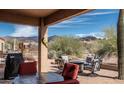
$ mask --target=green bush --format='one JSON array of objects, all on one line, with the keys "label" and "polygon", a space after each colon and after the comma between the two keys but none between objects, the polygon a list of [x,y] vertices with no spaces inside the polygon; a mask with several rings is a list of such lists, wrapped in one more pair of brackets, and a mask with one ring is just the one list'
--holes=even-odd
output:
[{"label": "green bush", "polygon": [[69,55],[73,55],[79,57],[81,57],[82,56],[83,48],[81,40],[80,42],[79,39],[74,38],[76,37],[66,36],[61,36],[63,37],[59,37],[55,39],[55,40],[50,42],[49,45],[49,51],[53,50],[57,52],[56,53],[57,57],[59,57],[64,54]]},{"label": "green bush", "polygon": [[52,59],[56,59],[57,58],[56,51],[52,50],[50,50],[48,54],[48,58]]},{"label": "green bush", "polygon": [[97,52],[97,54],[102,55],[106,55],[106,54],[110,55],[115,54],[113,55],[117,55],[117,32],[116,32],[114,27],[110,27],[105,29],[104,30],[104,35],[105,33],[104,37],[106,37],[102,40],[101,40],[98,42],[100,46],[100,48]]},{"label": "green bush", "polygon": [[[108,55],[117,55],[117,33],[114,27],[109,27],[107,28],[106,28],[103,30],[104,34],[104,38],[102,39],[93,40],[85,42],[83,42],[77,38],[70,36],[65,36],[59,37],[50,42],[49,43],[49,54],[53,56],[54,54],[54,58],[60,57],[62,55],[66,55],[64,54],[78,57],[83,57],[83,54],[87,52],[88,53],[97,54],[95,55],[103,56],[107,54]],[[50,52],[53,51],[55,52]]]}]

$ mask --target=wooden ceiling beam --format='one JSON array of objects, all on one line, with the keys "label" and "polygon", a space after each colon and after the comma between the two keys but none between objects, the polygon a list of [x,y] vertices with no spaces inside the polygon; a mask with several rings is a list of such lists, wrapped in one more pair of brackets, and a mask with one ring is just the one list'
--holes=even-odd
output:
[{"label": "wooden ceiling beam", "polygon": [[[52,25],[57,23],[68,19],[81,14],[91,11],[90,9],[61,9],[43,18],[44,20],[44,25],[47,26]],[[25,25],[38,26],[40,25],[40,18],[42,17],[37,18],[39,17],[34,17],[21,15],[17,14],[9,13],[11,12],[0,11],[0,21],[3,22],[8,22],[12,23]]]},{"label": "wooden ceiling beam", "polygon": [[56,24],[57,23],[65,20],[73,17],[87,12],[91,11],[91,9],[61,9],[52,14],[44,18],[44,24],[48,26],[54,24]]},{"label": "wooden ceiling beam", "polygon": [[27,16],[20,15],[16,14],[12,14],[7,12],[2,12],[1,10],[0,15],[0,21],[3,22],[8,22],[18,24],[28,25],[35,26],[39,26],[40,24],[40,18],[38,18]]}]

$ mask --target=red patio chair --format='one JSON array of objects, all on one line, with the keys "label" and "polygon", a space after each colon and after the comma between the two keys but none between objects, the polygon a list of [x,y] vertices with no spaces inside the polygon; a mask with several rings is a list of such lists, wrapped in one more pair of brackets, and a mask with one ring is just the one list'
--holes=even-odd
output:
[{"label": "red patio chair", "polygon": [[65,63],[64,68],[62,74],[63,78],[64,76],[64,81],[54,82],[50,82],[45,84],[79,84],[79,80],[78,82],[77,77],[79,69],[79,65],[71,63]]},{"label": "red patio chair", "polygon": [[71,63],[65,63],[64,68],[62,74],[62,75],[64,78],[64,80],[68,80],[77,79],[77,77],[79,69],[79,65]]},{"label": "red patio chair", "polygon": [[29,75],[36,74],[37,70],[36,66],[36,62],[29,62],[27,63],[21,63],[19,67],[19,75]]},{"label": "red patio chair", "polygon": [[80,84],[78,80],[74,79],[72,80],[66,80],[57,82],[53,82],[47,83],[45,84]]}]

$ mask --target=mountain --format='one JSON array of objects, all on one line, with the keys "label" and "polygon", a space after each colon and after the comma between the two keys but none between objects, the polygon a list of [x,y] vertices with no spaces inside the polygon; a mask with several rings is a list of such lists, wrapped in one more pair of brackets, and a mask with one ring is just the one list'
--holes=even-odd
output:
[{"label": "mountain", "polygon": [[83,37],[79,38],[80,40],[85,41],[97,40],[99,38],[97,38],[93,36],[85,36],[87,37]]},{"label": "mountain", "polygon": [[[88,36],[84,37],[79,37],[78,39],[82,41],[88,41],[97,40],[98,38],[94,36]],[[50,36],[48,39],[49,42],[54,40],[55,39],[60,37],[62,36],[53,35],[55,36]]]},{"label": "mountain", "polygon": [[[24,41],[31,41],[38,42],[38,37],[37,36],[29,37],[17,37],[5,36],[7,37],[2,37],[6,40],[11,40],[16,38],[17,40]],[[87,36],[85,37],[80,37],[79,40],[83,41],[87,41],[95,40],[99,39],[93,36]],[[53,41],[55,41],[53,40],[62,36],[53,35],[53,36],[48,37],[48,42]]]},{"label": "mountain", "polygon": [[48,42],[53,41],[55,39],[60,37],[61,36],[54,35],[49,37],[48,38]]},{"label": "mountain", "polygon": [[[29,37],[17,37],[5,36],[6,37],[1,37],[4,38],[6,40],[11,40],[16,38],[17,39],[21,41],[25,41],[28,40],[38,42],[38,37],[37,36]],[[53,39],[60,37],[56,35],[48,37],[48,41],[50,41],[55,40]]]},{"label": "mountain", "polygon": [[18,39],[16,40],[24,41],[28,40],[37,42],[38,41],[38,37],[37,36],[29,37],[17,37],[5,36],[7,37],[2,37],[6,40],[16,39],[14,38]]},{"label": "mountain", "polygon": [[[6,39],[4,40],[11,40],[16,38],[17,40],[24,41],[30,40],[31,41],[38,42],[38,37],[37,36],[29,37],[15,37],[7,36],[2,38]],[[48,42],[51,41],[52,41],[57,38],[61,36],[53,35],[55,36],[52,36],[48,37]]]}]

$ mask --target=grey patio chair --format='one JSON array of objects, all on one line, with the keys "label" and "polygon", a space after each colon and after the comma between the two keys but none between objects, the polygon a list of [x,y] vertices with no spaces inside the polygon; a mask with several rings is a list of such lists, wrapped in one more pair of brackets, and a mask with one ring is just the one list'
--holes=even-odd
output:
[{"label": "grey patio chair", "polygon": [[84,64],[84,69],[85,67],[89,67],[93,66],[93,63],[94,57],[90,56],[89,56],[87,57],[86,58],[86,62]]},{"label": "grey patio chair", "polygon": [[58,57],[58,63],[57,61],[58,65],[58,69],[59,69],[58,73],[62,73],[64,66],[64,64],[69,62],[69,57],[65,55],[62,55],[62,57],[61,55],[59,59]]},{"label": "grey patio chair", "polygon": [[95,76],[97,74],[94,72],[100,71],[102,60],[99,58],[94,58],[91,63],[88,63],[84,64],[84,70],[90,70],[91,72],[90,76]]}]

